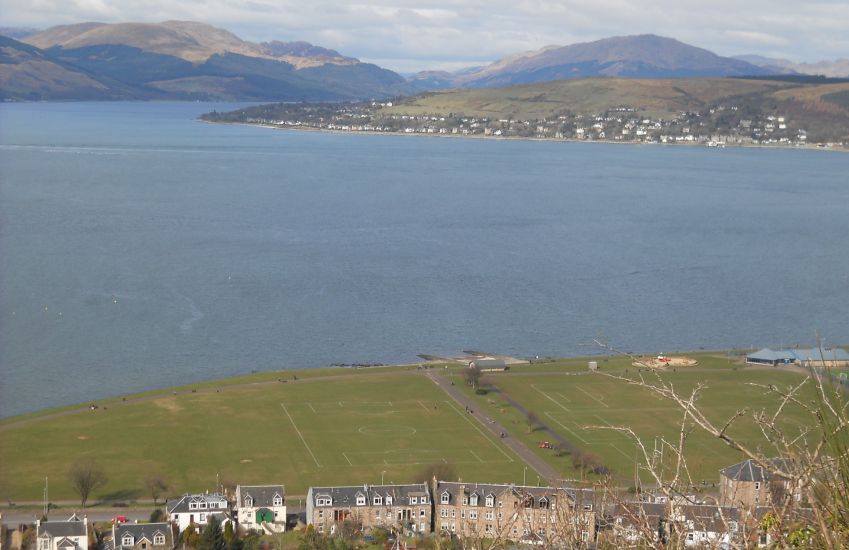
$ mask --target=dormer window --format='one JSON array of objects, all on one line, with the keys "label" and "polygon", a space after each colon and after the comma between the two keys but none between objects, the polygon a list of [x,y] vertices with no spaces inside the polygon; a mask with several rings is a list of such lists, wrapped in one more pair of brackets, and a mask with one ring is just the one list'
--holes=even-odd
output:
[{"label": "dormer window", "polygon": [[549,502],[547,498],[546,497],[542,497],[539,502],[539,507],[543,509],[548,509],[549,507]]},{"label": "dormer window", "polygon": [[253,501],[252,497],[248,496],[246,498],[245,496],[244,503],[245,507],[252,507],[253,505]]},{"label": "dormer window", "polygon": [[157,533],[154,537],[154,542],[153,540],[154,545],[159,546],[161,546],[165,544],[165,537],[163,534]]},{"label": "dormer window", "polygon": [[393,501],[393,497],[389,495],[387,495],[385,499],[386,503],[386,505],[392,505]]},{"label": "dormer window", "polygon": [[495,500],[494,495],[491,494],[486,497],[485,504],[488,507],[494,507]]},{"label": "dormer window", "polygon": [[441,496],[441,504],[449,504],[450,502],[450,495],[448,492],[444,492]]},{"label": "dormer window", "polygon": [[273,506],[277,507],[282,506],[283,502],[283,498],[279,495],[275,495],[273,498]]},{"label": "dormer window", "polygon": [[426,496],[421,496],[419,500],[420,504],[427,504],[428,502],[428,497]]},{"label": "dormer window", "polygon": [[364,506],[366,503],[366,499],[365,495],[359,494],[357,494],[356,499],[356,505],[360,506]]},{"label": "dormer window", "polygon": [[190,502],[189,504],[189,508],[190,510],[194,510],[197,509],[197,505],[198,506],[196,502]]},{"label": "dormer window", "polygon": [[418,497],[414,496],[411,496],[410,499],[410,504],[418,504]]},{"label": "dormer window", "polygon": [[207,509],[207,503],[205,502],[201,502],[203,503],[199,503],[198,507],[201,509]]},{"label": "dormer window", "polygon": [[470,496],[470,500],[469,502],[471,506],[477,506],[478,504],[478,496],[477,494],[473,494]]},{"label": "dormer window", "polygon": [[134,537],[131,535],[124,535],[122,538],[122,545],[125,546],[132,546],[134,543]]},{"label": "dormer window", "polygon": [[382,503],[382,497],[379,495],[375,495],[373,499],[373,505],[381,505]]},{"label": "dormer window", "polygon": [[316,506],[331,506],[332,504],[332,500],[330,497],[326,496],[321,496],[316,498]]}]

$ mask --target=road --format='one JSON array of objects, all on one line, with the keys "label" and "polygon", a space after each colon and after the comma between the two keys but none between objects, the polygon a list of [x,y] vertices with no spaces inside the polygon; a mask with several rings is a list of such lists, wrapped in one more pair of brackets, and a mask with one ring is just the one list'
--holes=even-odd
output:
[{"label": "road", "polygon": [[[478,404],[455,386],[441,374],[432,369],[428,369],[425,375],[455,401],[469,411],[470,416],[502,443],[517,455],[527,464],[537,472],[542,479],[548,481],[549,484],[554,483],[562,477],[556,469],[537,455],[520,440],[514,437],[507,428],[484,414],[478,409]],[[502,432],[506,437],[499,437]]]}]

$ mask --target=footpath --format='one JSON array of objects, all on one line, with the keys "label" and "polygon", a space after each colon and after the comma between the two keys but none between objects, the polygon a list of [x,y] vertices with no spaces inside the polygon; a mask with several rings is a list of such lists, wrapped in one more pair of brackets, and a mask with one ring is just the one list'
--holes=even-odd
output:
[{"label": "footpath", "polygon": [[538,473],[541,478],[550,484],[556,483],[558,479],[562,477],[556,469],[537,455],[520,440],[514,437],[507,428],[476,409],[477,405],[473,400],[461,391],[442,375],[432,369],[425,372],[426,376],[456,402],[463,407],[469,415]]}]

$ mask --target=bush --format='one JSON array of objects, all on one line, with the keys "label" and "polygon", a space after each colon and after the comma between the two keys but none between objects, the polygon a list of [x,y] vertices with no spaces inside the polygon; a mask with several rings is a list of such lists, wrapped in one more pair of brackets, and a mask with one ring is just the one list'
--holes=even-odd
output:
[{"label": "bush", "polygon": [[165,520],[165,515],[162,509],[156,508],[151,513],[149,521],[153,523],[161,522]]}]

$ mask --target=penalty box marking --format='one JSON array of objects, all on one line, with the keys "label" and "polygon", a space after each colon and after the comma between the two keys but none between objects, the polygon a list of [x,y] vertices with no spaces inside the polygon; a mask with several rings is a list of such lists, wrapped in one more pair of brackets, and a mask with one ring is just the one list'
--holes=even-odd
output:
[{"label": "penalty box marking", "polygon": [[538,388],[535,384],[531,384],[531,388],[532,388],[554,403],[565,411],[567,412],[571,412],[570,410],[558,401],[550,396],[546,393]]},{"label": "penalty box marking", "polygon": [[296,432],[300,438],[305,447],[314,461],[317,467],[321,467],[321,466],[313,452],[307,443],[304,437],[300,431],[291,415],[287,409],[284,403],[280,403],[280,404],[293,426]]},{"label": "penalty box marking", "polygon": [[459,415],[463,418],[475,429],[488,441],[503,455],[507,458],[509,462],[514,462],[513,458],[508,455],[502,448],[483,432],[481,428],[474,422],[467,418],[466,413],[461,412],[452,402],[446,400],[445,402]]}]

